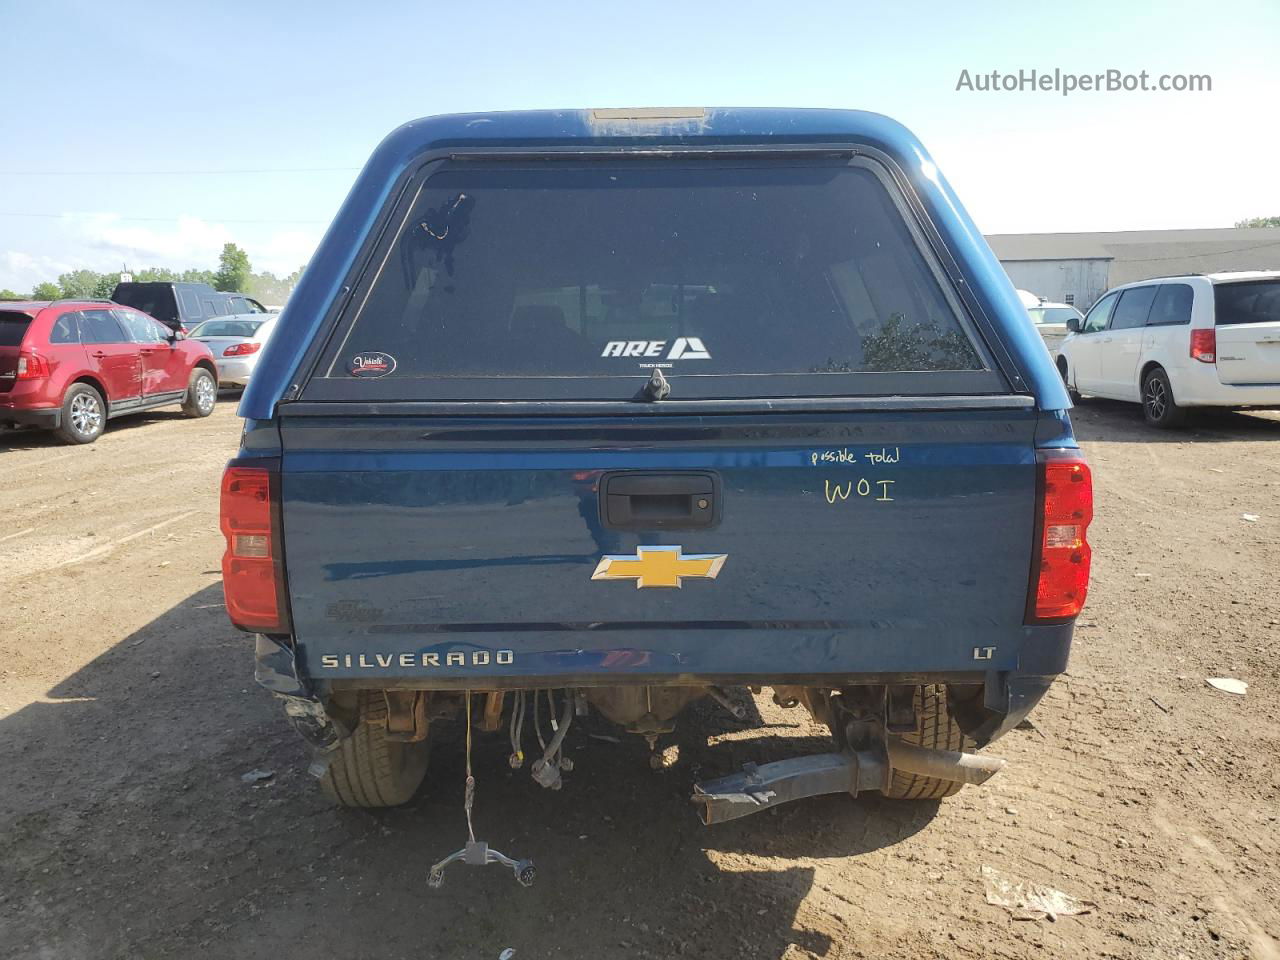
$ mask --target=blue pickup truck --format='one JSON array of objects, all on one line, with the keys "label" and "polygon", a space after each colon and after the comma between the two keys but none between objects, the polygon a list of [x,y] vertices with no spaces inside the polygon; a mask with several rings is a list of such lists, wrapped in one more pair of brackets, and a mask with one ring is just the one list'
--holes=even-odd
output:
[{"label": "blue pickup truck", "polygon": [[708,697],[740,713],[731,687],[770,688],[779,705],[804,708],[832,730],[831,752],[763,764],[696,786],[693,799],[709,824],[817,793],[876,791],[893,798],[941,798],[991,775],[1002,761],[975,752],[1019,723],[1067,664],[1074,620],[1086,598],[1092,481],[1072,435],[1067,391],[999,264],[920,143],[900,124],[877,114],[839,110],[650,109],[523,112],[432,117],[400,126],[375,150],[310,263],[242,400],[243,441],[222,482],[225,602],[233,623],[256,636],[257,677],[318,752],[323,785],[344,806],[403,804],[427,776],[428,743],[440,723],[512,739],[511,762],[548,788],[562,785],[564,731],[590,711],[655,745],[692,701]]}]

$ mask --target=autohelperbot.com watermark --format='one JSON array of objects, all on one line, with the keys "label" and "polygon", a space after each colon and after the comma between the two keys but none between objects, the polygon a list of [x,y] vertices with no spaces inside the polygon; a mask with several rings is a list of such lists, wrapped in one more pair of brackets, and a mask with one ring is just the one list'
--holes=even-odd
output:
[{"label": "autohelperbot.com watermark", "polygon": [[1205,93],[1212,92],[1212,76],[1207,74],[1169,73],[1156,74],[1146,70],[1134,72],[1112,69],[1091,73],[1075,73],[1056,68],[1047,71],[1031,68],[1014,71],[973,71],[962,69],[955,87],[956,91],[987,93],[1002,92],[1026,92],[1057,93],[1064,96],[1077,92],[1178,92]]}]

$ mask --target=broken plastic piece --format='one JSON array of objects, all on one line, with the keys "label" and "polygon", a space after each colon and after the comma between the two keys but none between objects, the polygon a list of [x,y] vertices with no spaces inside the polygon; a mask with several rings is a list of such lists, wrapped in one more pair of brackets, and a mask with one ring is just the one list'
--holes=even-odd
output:
[{"label": "broken plastic piece", "polygon": [[1242,696],[1247,693],[1248,683],[1234,678],[1209,678],[1205,681],[1214,688],[1228,693]]},{"label": "broken plastic piece", "polygon": [[333,758],[331,754],[321,754],[313,759],[312,763],[308,767],[308,773],[318,780],[322,780],[327,772]]},{"label": "broken plastic piece", "polygon": [[1055,921],[1058,916],[1067,916],[1091,913],[1096,906],[1094,902],[1075,898],[1063,892],[1047,886],[1026,881],[1014,881],[1002,876],[990,867],[982,865],[981,869],[987,902],[1009,910],[1013,919],[1028,920],[1050,919]]}]

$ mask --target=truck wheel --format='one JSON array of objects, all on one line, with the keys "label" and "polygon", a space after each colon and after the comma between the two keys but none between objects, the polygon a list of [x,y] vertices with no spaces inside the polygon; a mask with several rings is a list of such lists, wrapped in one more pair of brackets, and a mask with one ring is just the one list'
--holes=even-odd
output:
[{"label": "truck wheel", "polygon": [[357,722],[353,732],[337,749],[321,781],[323,788],[338,803],[347,807],[385,807],[403,804],[411,798],[424,778],[429,754],[429,741],[411,742],[394,741],[387,738],[387,707],[381,691],[360,691],[357,706]]},{"label": "truck wheel", "polygon": [[[904,741],[928,748],[961,751],[973,748],[973,743],[962,732],[948,711],[946,685],[924,685],[916,689],[916,711],[919,722],[916,732],[902,735]],[[958,782],[903,773],[895,770],[891,774],[891,783],[883,795],[895,799],[939,799],[955,795],[964,784]]]},{"label": "truck wheel", "polygon": [[85,383],[75,383],[69,387],[64,397],[60,422],[54,433],[62,442],[70,444],[86,444],[94,442],[102,434],[106,419],[106,408],[101,395],[97,390]]},{"label": "truck wheel", "polygon": [[1142,404],[1145,421],[1156,428],[1168,429],[1184,426],[1187,418],[1187,410],[1176,403],[1168,376],[1162,368],[1154,367],[1144,379],[1142,386]]},{"label": "truck wheel", "polygon": [[186,395],[182,404],[182,410],[185,415],[192,418],[203,418],[212,414],[217,400],[217,385],[212,375],[205,368],[197,367],[192,371]]}]

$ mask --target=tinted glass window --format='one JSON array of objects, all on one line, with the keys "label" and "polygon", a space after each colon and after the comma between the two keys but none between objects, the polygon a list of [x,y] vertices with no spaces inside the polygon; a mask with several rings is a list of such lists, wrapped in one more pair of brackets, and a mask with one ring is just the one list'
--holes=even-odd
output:
[{"label": "tinted glass window", "polygon": [[1098,302],[1088,313],[1081,332],[1090,333],[1098,332],[1105,329],[1118,299],[1118,294],[1113,294],[1108,295]]},{"label": "tinted glass window", "polygon": [[210,320],[201,324],[191,332],[191,337],[252,337],[261,324],[257,321],[219,320]]},{"label": "tinted glass window", "polygon": [[1216,325],[1249,323],[1280,322],[1280,279],[1240,283],[1216,284],[1214,288]]},{"label": "tinted glass window", "polygon": [[1110,329],[1119,330],[1144,326],[1157,290],[1157,287],[1139,287],[1123,291],[1112,317]]},{"label": "tinted glass window", "polygon": [[178,290],[181,301],[183,313],[188,321],[197,320],[204,318],[205,314],[201,306],[199,298],[193,291],[187,290]]},{"label": "tinted glass window", "polygon": [[172,286],[164,283],[121,283],[115,289],[111,298],[117,303],[132,307],[160,320],[176,324],[178,317],[177,307]]},{"label": "tinted glass window", "polygon": [[[604,378],[642,382],[656,366],[669,376],[822,375],[864,372],[980,370],[984,366],[885,187],[871,170],[850,166],[806,167],[773,164],[723,168],[618,163],[594,166],[440,172],[427,181],[361,304],[350,333],[327,369],[327,376],[347,378],[363,355],[392,354],[395,378]],[[619,383],[618,396],[636,392]]]},{"label": "tinted glass window", "polygon": [[234,314],[258,314],[266,312],[256,301],[246,297],[236,297],[230,299],[228,312]]},{"label": "tinted glass window", "polygon": [[228,312],[225,300],[203,299],[204,314],[208,317],[226,315]]},{"label": "tinted glass window", "polygon": [[50,333],[50,344],[73,344],[79,342],[79,332],[76,312],[63,313],[54,323]]},{"label": "tinted glass window", "polygon": [[1152,305],[1147,321],[1147,325],[1173,325],[1190,323],[1194,294],[1191,286],[1180,283],[1161,284]]},{"label": "tinted glass window", "polygon": [[8,311],[0,313],[0,346],[9,347],[20,346],[32,318],[27,314],[14,311]]},{"label": "tinted glass window", "polygon": [[86,344],[103,344],[129,342],[129,338],[110,310],[85,310],[80,312],[80,322],[82,342]]},{"label": "tinted glass window", "polygon": [[150,343],[161,342],[166,339],[163,328],[150,318],[133,311],[117,310],[115,314],[125,328],[133,341],[140,343]]}]

